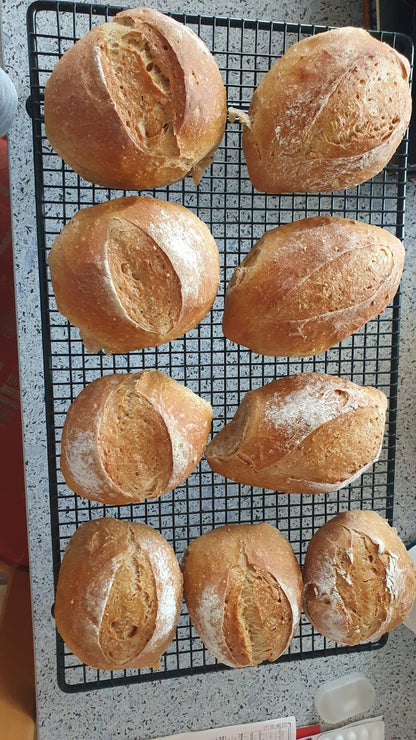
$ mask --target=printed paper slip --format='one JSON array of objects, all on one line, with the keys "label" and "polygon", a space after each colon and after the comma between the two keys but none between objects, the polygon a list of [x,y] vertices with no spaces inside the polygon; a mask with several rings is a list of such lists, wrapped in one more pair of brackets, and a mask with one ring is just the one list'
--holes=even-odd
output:
[{"label": "printed paper slip", "polygon": [[191,740],[296,740],[296,726],[295,717],[288,717],[260,722],[212,729],[203,731],[193,732],[158,738],[157,740]]}]

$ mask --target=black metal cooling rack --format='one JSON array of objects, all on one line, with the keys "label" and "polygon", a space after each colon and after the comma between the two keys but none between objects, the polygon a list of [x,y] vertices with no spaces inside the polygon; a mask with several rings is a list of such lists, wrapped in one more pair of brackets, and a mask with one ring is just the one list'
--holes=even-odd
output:
[{"label": "black metal cooling rack", "polygon": [[[47,79],[60,55],[94,25],[110,19],[120,8],[69,2],[34,2],[28,10],[30,92],[27,107],[33,123],[33,146],[47,421],[50,503],[55,583],[66,544],[80,522],[105,515],[143,521],[160,530],[174,548],[179,561],[189,541],[206,531],[223,523],[267,521],[277,526],[289,539],[301,564],[311,534],[331,516],[347,508],[372,508],[392,521],[399,338],[399,294],[383,314],[326,354],[301,360],[261,357],[224,339],[221,329],[224,290],[234,268],[266,229],[307,216],[330,214],[382,225],[400,238],[403,234],[406,179],[407,143],[405,139],[390,165],[374,179],[348,191],[325,194],[264,195],[253,191],[242,155],[240,126],[228,124],[222,145],[198,187],[188,178],[179,183],[147,194],[181,203],[196,213],[210,228],[220,249],[222,282],[214,308],[195,330],[166,345],[124,355],[86,354],[78,333],[57,311],[48,275],[47,256],[54,238],[79,208],[125,194],[85,183],[56,156],[46,140],[43,123],[43,90]],[[59,466],[61,429],[69,405],[86,384],[104,373],[137,371],[145,367],[160,368],[211,402],[214,412],[213,433],[231,419],[244,393],[282,375],[305,371],[318,371],[343,376],[358,383],[378,386],[389,398],[390,405],[382,454],[374,468],[344,490],[324,496],[291,496],[241,486],[212,473],[204,459],[185,484],[158,500],[122,507],[108,507],[79,498],[66,487]],[[293,42],[326,29],[313,26],[185,15],[173,15],[195,31],[213,52],[227,87],[228,105],[247,110],[254,89],[271,65]],[[80,663],[57,635],[57,677],[60,688],[70,692],[224,669],[207,652],[191,626],[184,606],[175,638],[157,670],[98,671]],[[339,647],[323,637],[303,618],[292,645],[279,661],[283,661],[378,648],[386,642],[386,636],[376,643],[352,648]],[[412,44],[405,35],[379,32],[380,37],[412,59]]]}]

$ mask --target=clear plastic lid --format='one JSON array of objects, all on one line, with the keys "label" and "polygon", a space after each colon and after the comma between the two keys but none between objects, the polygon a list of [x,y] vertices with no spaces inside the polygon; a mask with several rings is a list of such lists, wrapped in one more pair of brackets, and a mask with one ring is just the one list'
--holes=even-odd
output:
[{"label": "clear plastic lid", "polygon": [[373,686],[369,680],[361,673],[355,672],[346,675],[338,679],[329,681],[321,685],[318,689],[315,696],[315,706],[321,718],[326,722],[333,724],[341,722],[353,716],[367,712],[374,703],[375,699],[375,691]]}]

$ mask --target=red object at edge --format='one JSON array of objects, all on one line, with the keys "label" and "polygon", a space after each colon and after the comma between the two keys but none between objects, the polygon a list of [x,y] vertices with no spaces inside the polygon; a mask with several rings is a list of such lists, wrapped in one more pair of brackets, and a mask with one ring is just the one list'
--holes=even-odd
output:
[{"label": "red object at edge", "polygon": [[296,736],[297,740],[300,740],[301,738],[305,738],[305,739],[320,733],[321,730],[320,725],[314,725],[316,726],[312,726],[303,728],[298,728],[296,731]]},{"label": "red object at edge", "polygon": [[0,442],[2,469],[2,483],[0,489],[0,500],[2,515],[0,519],[0,560],[16,566],[28,566],[28,554],[25,505],[23,459],[17,345],[12,243],[7,152],[7,142],[4,137],[0,142]]}]

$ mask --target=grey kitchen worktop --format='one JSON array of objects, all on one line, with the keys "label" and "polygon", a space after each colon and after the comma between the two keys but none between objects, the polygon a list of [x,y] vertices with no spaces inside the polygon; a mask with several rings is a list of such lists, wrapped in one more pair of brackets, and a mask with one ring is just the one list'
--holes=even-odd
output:
[{"label": "grey kitchen worktop", "polygon": [[[319,720],[312,701],[316,690],[323,681],[359,669],[370,678],[376,688],[376,702],[371,715],[384,714],[387,740],[414,740],[416,736],[416,637],[402,625],[391,634],[386,646],[378,651],[312,659],[236,671],[228,671],[73,694],[63,693],[57,686],[54,624],[51,614],[53,583],[45,420],[42,346],[41,341],[31,123],[24,107],[29,89],[25,14],[29,4],[21,0],[3,0],[3,22],[4,66],[17,88],[20,103],[18,117],[9,136],[18,330],[28,517],[30,544],[39,736],[40,740],[109,740],[113,738],[151,738],[186,731],[253,721],[294,714],[299,725]],[[416,179],[408,182],[405,232],[406,264],[402,282],[402,305],[394,524],[406,544],[416,539],[415,498],[416,464],[416,304]],[[178,0],[157,1],[148,3],[160,10],[285,21],[314,23],[328,25],[363,25],[362,0],[310,0],[265,2],[221,0],[209,3],[198,0],[189,0],[185,8]],[[128,7],[134,3],[122,1],[110,4]]]}]

